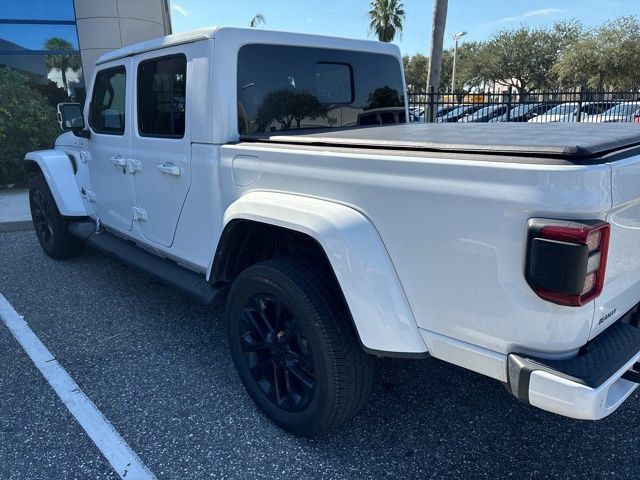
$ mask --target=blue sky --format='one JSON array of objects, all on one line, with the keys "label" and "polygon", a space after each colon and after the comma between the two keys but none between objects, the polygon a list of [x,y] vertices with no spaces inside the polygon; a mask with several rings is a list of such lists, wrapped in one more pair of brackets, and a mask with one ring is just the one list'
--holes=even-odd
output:
[{"label": "blue sky", "polygon": [[[171,0],[173,27],[176,32],[212,25],[246,26],[258,11],[266,17],[266,28],[361,38],[367,38],[367,24],[366,13],[370,3],[366,0],[190,0]],[[465,40],[484,40],[497,28],[513,28],[525,23],[531,26],[548,25],[563,18],[576,18],[588,26],[593,26],[622,15],[640,15],[640,0],[549,0],[545,1],[523,0],[449,0],[446,47],[452,43],[447,34],[464,30],[469,32]],[[407,15],[403,37],[395,40],[404,54],[428,53],[433,0],[403,0]]]}]

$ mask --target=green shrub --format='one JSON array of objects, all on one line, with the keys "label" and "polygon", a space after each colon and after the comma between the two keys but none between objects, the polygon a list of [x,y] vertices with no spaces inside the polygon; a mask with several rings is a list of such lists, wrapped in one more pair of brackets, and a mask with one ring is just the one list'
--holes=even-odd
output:
[{"label": "green shrub", "polygon": [[30,151],[51,148],[59,132],[55,110],[41,93],[29,85],[27,77],[15,71],[5,68],[0,68],[0,187],[13,184],[18,185],[27,185],[27,174],[24,168],[24,155]]}]

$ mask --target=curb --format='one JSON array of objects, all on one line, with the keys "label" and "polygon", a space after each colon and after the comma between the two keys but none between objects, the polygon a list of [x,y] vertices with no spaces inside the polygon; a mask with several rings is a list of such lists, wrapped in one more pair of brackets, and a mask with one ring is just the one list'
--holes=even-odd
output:
[{"label": "curb", "polygon": [[20,220],[16,221],[0,222],[0,233],[14,232],[19,231],[33,230],[33,224],[31,220]]}]

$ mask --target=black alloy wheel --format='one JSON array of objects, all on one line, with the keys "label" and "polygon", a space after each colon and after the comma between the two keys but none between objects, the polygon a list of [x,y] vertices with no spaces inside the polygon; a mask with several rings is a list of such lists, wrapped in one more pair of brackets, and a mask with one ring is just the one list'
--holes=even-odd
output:
[{"label": "black alloy wheel", "polygon": [[83,242],[71,234],[68,229],[71,218],[65,218],[60,213],[47,182],[42,173],[38,172],[31,175],[29,179],[29,198],[31,215],[36,236],[42,248],[46,254],[55,259],[61,259],[73,256],[80,252],[83,246]]},{"label": "black alloy wheel", "polygon": [[373,357],[363,352],[339,291],[326,272],[312,262],[286,257],[276,257],[250,266],[240,273],[231,286],[227,300],[227,316],[230,348],[236,369],[246,390],[261,411],[274,422],[290,433],[306,436],[319,435],[339,426],[354,416],[364,404],[373,384]]},{"label": "black alloy wheel", "polygon": [[310,404],[316,384],[314,364],[309,342],[300,332],[296,319],[286,307],[275,297],[267,294],[255,294],[244,306],[238,326],[244,360],[255,382],[267,398],[275,405],[288,412],[300,412]]},{"label": "black alloy wheel", "polygon": [[32,201],[31,206],[33,223],[36,234],[41,243],[48,246],[52,246],[54,232],[53,231],[53,225],[50,213],[43,192],[40,190],[35,190],[32,195]]}]

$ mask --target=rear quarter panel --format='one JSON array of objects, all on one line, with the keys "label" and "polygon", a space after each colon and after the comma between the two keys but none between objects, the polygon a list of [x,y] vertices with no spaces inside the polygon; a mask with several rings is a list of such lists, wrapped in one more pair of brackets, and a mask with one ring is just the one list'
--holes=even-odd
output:
[{"label": "rear quarter panel", "polygon": [[612,179],[612,209],[606,218],[612,226],[604,288],[601,296],[596,299],[596,309],[591,336],[593,338],[622,316],[640,301],[640,154],[609,163]]},{"label": "rear quarter panel", "polygon": [[[530,217],[604,219],[611,205],[609,166],[538,165],[454,159],[450,157],[433,158],[356,152],[291,149],[241,144],[222,147],[221,174],[224,203],[228,204],[247,192],[257,190],[291,193],[334,201],[354,208],[369,218],[379,233],[393,263],[413,313],[420,328],[501,353],[514,351],[544,353],[554,356],[569,355],[587,341],[594,313],[594,303],[578,308],[558,306],[538,299],[524,279],[526,222]],[[250,185],[236,186],[233,180],[232,162],[236,155],[249,155],[257,158],[259,173]]]}]

